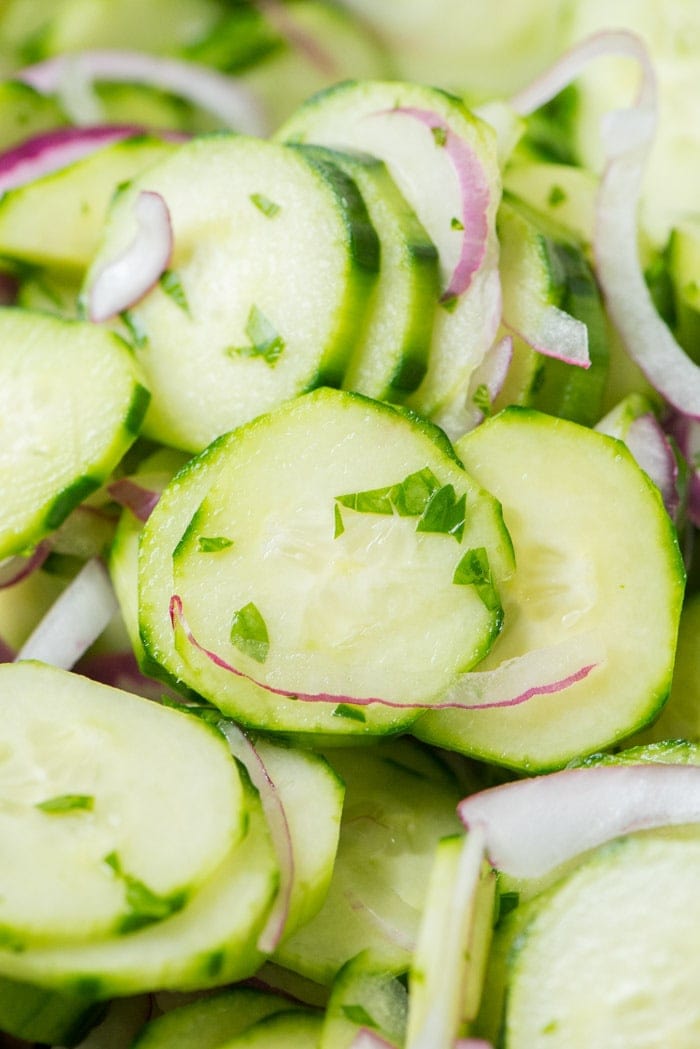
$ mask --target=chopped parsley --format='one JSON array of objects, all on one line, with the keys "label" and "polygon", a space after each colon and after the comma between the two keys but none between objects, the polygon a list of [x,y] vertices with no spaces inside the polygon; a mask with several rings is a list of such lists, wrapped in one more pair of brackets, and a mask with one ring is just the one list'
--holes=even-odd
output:
[{"label": "chopped parsley", "polygon": [[250,341],[249,345],[228,348],[226,352],[230,355],[238,355],[250,357],[261,357],[271,368],[276,364],[285,347],[285,342],[268,317],[254,303],[249,313],[245,329],[245,333]]},{"label": "chopped parsley", "polygon": [[85,794],[63,794],[45,800],[41,802],[37,803],[35,807],[43,812],[53,814],[60,814],[77,811],[92,811],[94,804],[94,796]]},{"label": "chopped parsley", "polygon": [[282,207],[263,194],[257,193],[250,194],[250,199],[256,208],[269,218],[275,217]]},{"label": "chopped parsley", "polygon": [[265,663],[269,650],[269,637],[265,622],[256,605],[251,602],[235,612],[232,618],[230,633],[230,639],[233,645],[259,663]]},{"label": "chopped parsley", "polygon": [[198,536],[198,547],[201,552],[209,553],[216,552],[229,548],[233,545],[233,541],[223,536],[215,536],[211,537],[205,536]]},{"label": "chopped parsley", "polygon": [[159,280],[160,287],[173,301],[184,312],[189,315],[190,313],[188,301],[179,274],[173,270],[166,269],[161,276]]}]

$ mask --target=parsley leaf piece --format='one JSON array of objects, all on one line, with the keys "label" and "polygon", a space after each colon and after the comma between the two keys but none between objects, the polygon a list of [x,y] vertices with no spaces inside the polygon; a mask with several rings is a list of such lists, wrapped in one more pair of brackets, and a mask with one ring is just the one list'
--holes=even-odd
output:
[{"label": "parsley leaf piece", "polygon": [[436,145],[443,148],[446,144],[448,135],[447,128],[443,126],[435,126],[431,128],[431,132]]},{"label": "parsley leaf piece", "polygon": [[472,396],[472,400],[475,407],[481,411],[484,416],[488,417],[493,413],[493,409],[490,392],[487,384],[481,383],[476,388]]},{"label": "parsley leaf piece", "polygon": [[367,513],[391,515],[393,511],[391,495],[393,490],[391,486],[377,489],[343,495],[336,497],[337,503],[360,513]]},{"label": "parsley leaf piece", "polygon": [[200,551],[206,553],[217,552],[229,548],[233,545],[233,541],[223,536],[198,536],[198,547]]},{"label": "parsley leaf piece", "polygon": [[332,716],[337,717],[342,717],[360,722],[366,722],[366,716],[363,710],[348,704],[339,704],[333,708]]},{"label": "parsley leaf piece", "polygon": [[231,624],[230,639],[233,645],[259,663],[265,663],[269,650],[269,638],[267,629],[264,619],[254,603],[250,602],[234,613]]},{"label": "parsley leaf piece", "polygon": [[470,585],[474,586],[483,603],[489,611],[497,611],[500,607],[500,601],[494,585],[487,552],[484,546],[468,550],[457,565],[453,577],[453,583],[459,585]]},{"label": "parsley leaf piece", "polygon": [[457,498],[454,488],[451,484],[447,484],[436,491],[430,499],[417,525],[417,531],[427,533],[439,533],[453,536],[459,543],[462,539],[466,522],[466,495]]},{"label": "parsley leaf piece", "polygon": [[459,231],[463,231],[465,229],[463,222],[456,216],[452,218],[450,223],[451,229]]},{"label": "parsley leaf piece", "polygon": [[245,329],[245,333],[250,340],[250,345],[229,348],[226,352],[232,355],[236,354],[249,357],[262,357],[269,366],[274,367],[286,345],[284,340],[266,315],[261,311],[257,305],[253,304],[249,313]]},{"label": "parsley leaf piece", "polygon": [[336,503],[334,506],[334,539],[342,535],[345,530],[344,522],[343,521],[340,506]]},{"label": "parsley leaf piece", "polygon": [[392,489],[392,499],[397,512],[401,516],[420,516],[424,511],[428,503],[434,494],[440,487],[440,483],[428,466],[409,475],[399,484]]},{"label": "parsley leaf piece", "polygon": [[94,804],[94,796],[85,794],[63,794],[45,800],[36,804],[35,807],[43,812],[53,814],[61,814],[76,811],[92,811]]},{"label": "parsley leaf piece", "polygon": [[351,1022],[358,1025],[377,1029],[379,1026],[376,1021],[361,1004],[352,1004],[342,1005],[342,1012]]},{"label": "parsley leaf piece", "polygon": [[271,218],[275,217],[282,207],[263,194],[257,193],[250,194],[250,199],[256,208],[263,213],[266,217]]},{"label": "parsley leaf piece", "polygon": [[166,269],[162,274],[159,280],[160,287],[173,301],[184,312],[189,315],[190,313],[188,301],[179,274],[174,270]]}]

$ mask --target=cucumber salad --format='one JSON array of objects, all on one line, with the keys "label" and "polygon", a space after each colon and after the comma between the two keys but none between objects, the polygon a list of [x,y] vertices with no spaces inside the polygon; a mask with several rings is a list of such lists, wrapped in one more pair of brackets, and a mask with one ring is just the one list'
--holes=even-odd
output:
[{"label": "cucumber salad", "polygon": [[60,0],[52,5],[6,0],[0,8],[0,1042],[29,1049],[696,1049],[700,1042],[700,554],[700,75],[700,16],[689,0],[637,4],[550,0],[542,5],[455,3],[300,0]]}]

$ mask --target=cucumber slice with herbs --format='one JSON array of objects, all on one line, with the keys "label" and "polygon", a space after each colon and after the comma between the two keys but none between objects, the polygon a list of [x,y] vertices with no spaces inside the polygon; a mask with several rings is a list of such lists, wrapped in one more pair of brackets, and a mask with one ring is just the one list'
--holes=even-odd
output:
[{"label": "cucumber slice with herbs", "polygon": [[[23,662],[0,665],[0,682],[6,703],[3,725],[5,803],[0,824],[4,844],[0,912],[0,937],[5,948],[30,953],[32,946],[82,943],[156,922],[181,909],[218,866],[244,831],[244,798],[238,773],[221,738],[204,724],[126,693],[37,663]],[[188,848],[182,849],[182,835],[187,836]]]},{"label": "cucumber slice with herbs", "polygon": [[510,408],[488,420],[457,443],[457,449],[470,472],[499,499],[514,543],[517,569],[503,588],[504,630],[479,669],[494,667],[505,660],[573,638],[598,638],[602,657],[587,676],[554,695],[540,695],[509,709],[427,712],[412,728],[421,739],[504,765],[529,771],[550,769],[622,739],[652,719],[661,708],[670,687],[684,583],[684,571],[675,531],[657,489],[619,441],[565,420],[521,408]]},{"label": "cucumber slice with herbs", "polygon": [[388,973],[384,967],[374,964],[370,953],[361,952],[341,969],[335,980],[325,1014],[319,1049],[351,1049],[355,1037],[363,1028],[373,1031],[393,1045],[404,1045],[408,1004],[408,998],[405,986],[398,978]]},{"label": "cucumber slice with herbs", "polygon": [[169,209],[174,241],[172,260],[164,278],[127,313],[138,359],[154,394],[143,432],[161,442],[197,452],[216,437],[312,387],[322,384],[339,385],[364,320],[368,299],[379,267],[379,244],[358,189],[338,167],[276,143],[223,133],[194,139],[132,183],[114,202],[100,249],[85,282],[89,291],[93,275],[106,263],[118,256],[134,234],[133,203],[142,189],[162,195]]},{"label": "cucumber slice with herbs", "polygon": [[[67,320],[7,306],[0,311],[0,414],[2,430],[0,461],[0,493],[3,509],[0,531],[0,557],[19,552],[58,527],[73,508],[102,483],[132,443],[139,430],[150,395],[139,380],[129,348],[113,334],[83,322]],[[29,479],[29,483],[17,485],[18,477]]]},{"label": "cucumber slice with herbs", "polygon": [[[285,727],[285,711],[306,700],[307,709],[348,710],[348,720],[364,718],[366,729],[389,711],[397,727],[416,717],[416,707],[432,703],[460,672],[474,665],[490,649],[502,623],[498,593],[500,581],[511,572],[511,548],[498,505],[411,417],[357,395],[323,388],[243,427],[226,447],[219,470],[173,553],[173,568],[176,645],[187,664],[186,683],[245,721],[257,716],[259,728]],[[268,692],[275,705],[275,721],[239,702],[242,682]],[[483,568],[478,580],[470,567],[476,559]]]},{"label": "cucumber slice with herbs", "polygon": [[[458,99],[437,89],[407,83],[369,80],[340,83],[304,102],[277,133],[288,141],[325,145],[335,148],[360,150],[381,159],[436,246],[440,260],[441,300],[435,304],[433,337],[426,376],[408,402],[417,410],[429,415],[467,388],[470,376],[493,341],[500,304],[495,218],[500,196],[500,179],[494,130],[469,112]],[[469,280],[455,280],[469,260],[474,269]],[[478,260],[472,256],[472,239],[482,245]]]}]

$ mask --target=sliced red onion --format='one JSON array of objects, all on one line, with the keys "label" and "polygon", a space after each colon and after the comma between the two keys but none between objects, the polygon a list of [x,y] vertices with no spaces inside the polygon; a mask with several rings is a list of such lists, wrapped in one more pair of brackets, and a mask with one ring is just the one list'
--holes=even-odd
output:
[{"label": "sliced red onion", "polygon": [[686,512],[689,520],[696,528],[700,528],[700,422],[687,416],[674,413],[670,415],[665,425],[670,436],[674,438],[689,468]]},{"label": "sliced red onion", "polygon": [[375,1030],[365,1027],[361,1027],[357,1032],[352,1040],[349,1044],[348,1049],[397,1049],[394,1043],[388,1041]]},{"label": "sliced red onion", "polygon": [[108,262],[98,271],[87,292],[88,317],[94,322],[102,322],[133,306],[154,286],[168,266],[173,251],[173,236],[169,210],[163,197],[156,192],[145,190],[139,193],[135,200],[134,211],[137,222],[137,229],[134,239],[120,255]]},{"label": "sliced red onion", "polygon": [[531,779],[508,783],[470,796],[459,803],[458,814],[467,828],[484,828],[488,856],[493,867],[517,878],[540,877],[577,855],[615,838],[632,832],[670,825],[700,823],[700,767],[646,764],[642,766],[605,766],[569,769]]},{"label": "sliced red onion", "polygon": [[118,605],[106,567],[96,558],[86,563],[53,604],[17,653],[16,660],[37,660],[69,670],[104,630],[118,610]]},{"label": "sliced red onion", "polygon": [[700,369],[683,351],[658,313],[645,282],[638,255],[637,213],[645,164],[657,127],[657,94],[654,70],[644,42],[634,34],[626,31],[611,31],[593,35],[574,48],[548,71],[512,99],[511,104],[521,115],[526,115],[549,100],[583,71],[592,60],[611,55],[628,57],[640,64],[641,82],[636,101],[631,108],[609,112],[602,121],[601,132],[606,161],[598,192],[594,241],[595,268],[610,318],[620,334],[626,350],[658,392],[678,410],[694,418],[700,418]]},{"label": "sliced red onion", "polygon": [[20,582],[41,567],[51,550],[51,544],[45,540],[38,544],[30,554],[26,555],[19,554],[5,558],[0,564],[0,589],[12,586]]},{"label": "sliced red onion", "polygon": [[15,660],[16,656],[15,650],[6,642],[4,638],[0,637],[0,663],[11,662]]},{"label": "sliced red onion", "polygon": [[526,307],[519,309],[517,317],[512,318],[507,315],[507,305],[504,304],[503,324],[510,330],[517,334],[533,349],[542,354],[575,366],[589,368],[591,363],[588,344],[588,329],[586,324],[553,305],[543,306],[534,298]]},{"label": "sliced red onion", "polygon": [[471,938],[476,909],[475,902],[486,852],[486,839],[483,829],[477,825],[470,829],[463,843],[453,878],[448,887],[448,896],[444,903],[444,916],[439,925],[439,954],[440,974],[430,973],[435,985],[418,1028],[407,1040],[405,1049],[432,1049],[452,1046],[462,1024],[466,985],[471,961],[467,947]]},{"label": "sliced red onion", "polygon": [[15,76],[45,94],[58,92],[70,77],[82,77],[85,81],[140,82],[174,94],[215,115],[225,126],[251,135],[264,136],[269,131],[257,100],[240,82],[231,77],[196,63],[131,50],[94,49],[75,53],[58,55],[19,71]]},{"label": "sliced red onion", "polygon": [[[433,421],[444,430],[453,441],[475,428],[484,418],[490,405],[494,402],[504,385],[512,359],[513,351],[513,341],[511,336],[504,336],[489,349],[480,365],[472,372],[466,396],[462,391],[457,398],[434,414]],[[485,405],[481,405],[482,394]]]},{"label": "sliced red onion", "polygon": [[[414,951],[416,945],[414,938],[406,935],[404,931],[391,922],[382,914],[371,907],[358,895],[348,888],[345,892],[345,896],[353,912],[362,912],[369,923],[377,927],[386,940],[410,954]],[[415,925],[415,913],[413,908],[394,893],[394,897],[400,901],[400,909],[406,914],[407,912]]]},{"label": "sliced red onion", "polygon": [[278,688],[257,680],[200,643],[187,623],[181,597],[176,594],[171,597],[169,613],[173,630],[182,632],[188,643],[220,669],[252,682],[272,694],[299,700],[337,705],[341,704],[368,706],[375,704],[400,709],[438,710],[445,709],[481,709],[517,706],[539,695],[557,694],[587,677],[605,658],[605,649],[599,638],[592,634],[578,635],[557,644],[534,650],[509,660],[489,671],[470,671],[459,676],[433,703],[411,703],[377,697],[361,697],[324,693],[312,694]]},{"label": "sliced red onion", "polygon": [[303,27],[293,17],[292,12],[287,5],[279,0],[257,0],[257,5],[273,27],[284,37],[291,47],[295,50],[323,75],[328,78],[337,79],[340,71],[332,54],[326,49]]},{"label": "sliced red onion", "polygon": [[134,652],[130,651],[98,652],[82,659],[75,665],[76,672],[92,679],[158,702],[165,696],[174,701],[182,701],[182,697],[163,683],[144,675],[139,668]]},{"label": "sliced red onion", "polygon": [[0,154],[0,194],[61,169],[105,146],[143,132],[143,128],[135,125],[99,125],[90,127],[62,127],[38,134]]},{"label": "sliced red onion", "polygon": [[445,139],[443,147],[453,166],[459,182],[462,210],[460,219],[463,229],[459,257],[441,298],[445,301],[460,295],[467,290],[485,258],[489,233],[488,210],[491,199],[491,189],[478,155],[465,140],[454,132],[443,118],[435,112],[414,107],[398,107],[389,112],[394,114],[407,116],[417,120],[433,132],[441,132]]},{"label": "sliced red onion", "polygon": [[232,721],[223,720],[218,724],[227,741],[232,754],[245,766],[258,793],[269,827],[280,870],[280,882],[276,898],[265,925],[258,938],[258,949],[264,953],[272,953],[279,943],[288,917],[294,881],[295,865],[292,838],[283,802],[276,786],[261,756],[250,739]]},{"label": "sliced red onion", "polygon": [[111,497],[121,506],[128,509],[138,520],[145,522],[156,505],[160,497],[160,492],[146,487],[126,476],[108,484],[107,489]]},{"label": "sliced red onion", "polygon": [[659,421],[653,413],[645,413],[632,421],[626,435],[625,442],[638,463],[659,488],[667,510],[672,518],[678,512],[680,500],[678,489],[678,464],[670,443]]}]

